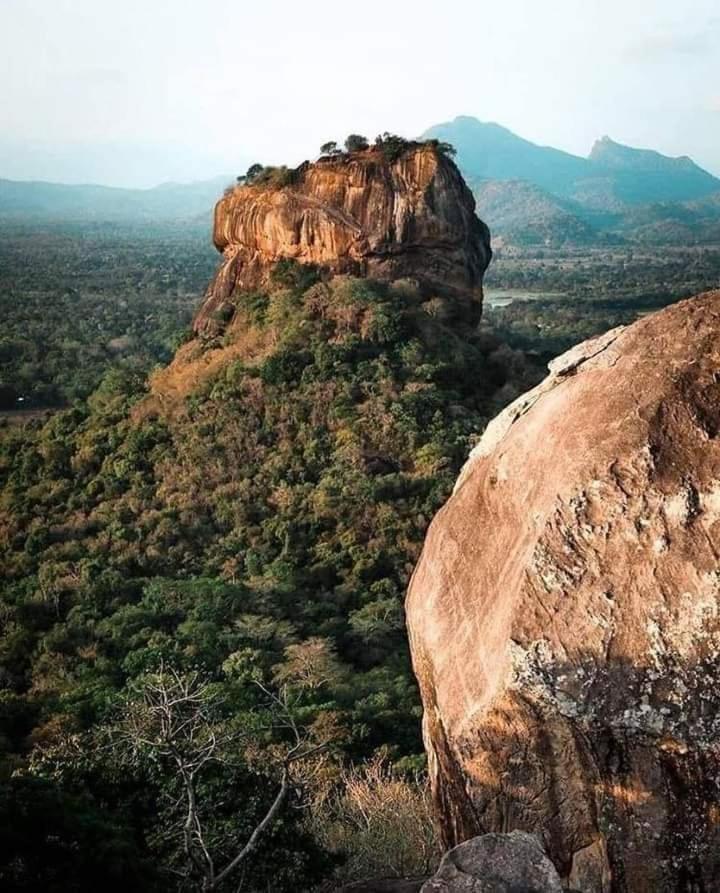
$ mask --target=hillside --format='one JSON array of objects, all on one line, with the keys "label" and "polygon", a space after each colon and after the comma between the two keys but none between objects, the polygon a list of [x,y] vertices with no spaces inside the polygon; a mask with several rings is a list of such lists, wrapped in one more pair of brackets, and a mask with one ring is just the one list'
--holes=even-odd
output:
[{"label": "hillside", "polygon": [[230,177],[217,177],[210,180],[184,184],[168,183],[149,189],[130,189],[93,185],[71,185],[34,181],[16,181],[0,178],[0,220],[21,222],[40,219],[54,221],[109,221],[124,222],[192,220],[199,217],[208,218],[218,196],[230,181]]},{"label": "hillside", "polygon": [[[39,765],[33,783],[60,804],[66,825],[53,825],[56,838],[72,835],[79,794],[88,824],[80,839],[89,864],[94,853],[122,879],[141,868],[155,877],[142,888],[164,890],[157,870],[182,858],[156,826],[175,827],[172,777],[127,765],[121,780],[96,743],[119,705],[159,663],[206,674],[235,716],[263,712],[267,699],[253,681],[287,681],[304,725],[335,723],[338,745],[325,772],[336,778],[343,761],[368,759],[381,748],[407,770],[420,765],[419,704],[407,652],[401,601],[427,524],[445,498],[470,445],[469,434],[538,374],[519,357],[444,317],[442,301],[423,301],[410,290],[343,277],[309,285],[284,273],[276,285],[247,299],[242,339],[179,400],[145,395],[137,375],[110,375],[84,409],[60,413],[43,426],[6,431],[0,449],[3,531],[0,660],[11,716],[0,767],[25,766],[33,745]],[[322,862],[298,812],[292,814],[253,862],[253,892],[269,877],[276,892],[310,888]],[[266,809],[273,790],[273,766],[260,767],[247,781],[249,755],[214,773],[223,811],[206,815],[218,835],[223,823],[240,833]],[[2,788],[6,822],[42,808],[43,800],[20,778]],[[89,836],[102,814],[110,826],[103,836],[109,855]],[[57,865],[57,857],[40,847],[41,865]],[[69,857],[68,871],[88,873]],[[195,343],[195,362],[203,363],[203,349]]]},{"label": "hillside", "polygon": [[517,245],[538,245],[591,244],[599,241],[599,233],[585,220],[583,210],[570,201],[562,199],[525,180],[479,180],[471,182],[479,214],[486,220],[492,221],[492,231],[494,235]]},{"label": "hillside", "polygon": [[[529,238],[536,238],[535,226],[554,244],[576,241],[580,245],[594,238],[601,243],[610,235],[643,241],[668,242],[685,233],[695,242],[716,240],[720,215],[715,209],[720,190],[720,180],[698,166],[687,157],[671,158],[654,151],[637,149],[621,145],[606,137],[596,142],[588,159],[535,144],[494,123],[484,123],[470,117],[459,117],[453,121],[431,127],[424,135],[449,142],[456,147],[458,165],[472,184],[479,202],[489,195],[493,200],[485,217],[493,233],[522,244]],[[692,229],[678,230],[673,218],[685,212],[684,203],[708,199],[709,203],[703,220],[696,218]],[[538,214],[538,195],[531,187],[544,191],[544,209]],[[636,213],[639,209],[644,222],[636,232]],[[528,231],[517,223],[524,219],[528,224]],[[493,181],[502,181],[503,187],[492,186]],[[575,219],[567,218],[563,212],[569,212]]]},{"label": "hillside", "polygon": [[[349,822],[322,793],[339,788],[349,763],[384,759],[383,780],[410,778],[422,763],[418,695],[410,668],[401,601],[430,517],[446,497],[475,432],[506,401],[537,379],[539,369],[474,325],[487,249],[485,229],[472,215],[472,199],[452,162],[433,147],[414,147],[387,159],[373,151],[320,165],[319,177],[334,169],[335,190],[312,201],[272,178],[237,189],[247,197],[218,212],[222,230],[233,233],[220,261],[221,271],[234,248],[251,244],[253,215],[244,202],[294,207],[291,217],[275,217],[260,265],[240,257],[222,307],[195,317],[206,322],[148,385],[134,367],[113,368],[87,401],[42,422],[0,431],[1,674],[5,733],[0,740],[0,819],[19,830],[5,863],[31,886],[57,891],[51,871],[78,878],[78,889],[131,889],[197,889],[198,867],[183,850],[176,775],[141,748],[126,752],[116,723],[163,668],[207,679],[215,704],[211,729],[228,746],[228,759],[214,763],[197,791],[216,858],[224,859],[270,807],[279,780],[276,755],[288,746],[288,720],[273,713],[280,699],[304,735],[333,744],[306,771],[319,792],[317,808],[294,790],[283,819],[257,850],[244,890],[309,891],[321,877],[341,868]],[[391,265],[379,262],[373,279],[335,270],[328,251],[322,267],[287,256],[309,230],[375,237],[379,218],[340,214],[344,188],[360,171],[368,191],[407,211],[404,226],[393,230]],[[466,290],[429,285],[434,270],[463,270]],[[454,237],[414,251],[429,227]],[[336,244],[335,264],[343,266],[348,241],[338,238]],[[251,262],[252,288],[242,285],[243,262]],[[403,781],[417,803],[423,790]],[[431,206],[407,197],[434,196]],[[217,278],[205,301],[216,296]]]}]

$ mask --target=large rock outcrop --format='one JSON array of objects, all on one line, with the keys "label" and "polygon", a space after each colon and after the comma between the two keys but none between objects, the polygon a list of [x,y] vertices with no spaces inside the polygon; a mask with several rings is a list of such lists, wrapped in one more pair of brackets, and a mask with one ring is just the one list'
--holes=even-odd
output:
[{"label": "large rock outcrop", "polygon": [[374,148],[303,165],[280,180],[283,186],[271,182],[237,186],[216,204],[214,219],[214,243],[224,258],[194,322],[196,332],[212,331],[212,322],[230,313],[232,294],[262,287],[275,263],[286,258],[317,266],[331,273],[344,273],[383,280],[412,277],[426,288],[458,293],[481,307],[481,281],[490,259],[489,229],[476,217],[474,199],[454,163],[431,144],[411,144],[393,161]]},{"label": "large rock outcrop", "polygon": [[549,378],[494,419],[465,466],[451,499],[434,519],[408,594],[407,611],[413,660],[424,703],[424,733],[436,802],[448,846],[480,833],[518,829],[539,833],[566,884],[579,891],[717,891],[720,877],[720,756],[720,307],[720,291],[683,302],[576,348],[552,364]]}]

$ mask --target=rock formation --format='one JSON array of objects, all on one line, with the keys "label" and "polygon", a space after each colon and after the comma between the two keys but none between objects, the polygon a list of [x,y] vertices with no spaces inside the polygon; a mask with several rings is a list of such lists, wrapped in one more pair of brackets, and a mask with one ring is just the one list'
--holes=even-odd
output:
[{"label": "rock formation", "polygon": [[552,363],[549,377],[493,420],[465,466],[452,497],[433,521],[406,602],[413,660],[424,703],[424,732],[435,798],[448,846],[483,832],[518,829],[539,833],[566,884],[581,891],[717,890],[720,873],[719,792],[720,662],[720,291],[690,299],[576,348]]},{"label": "rock formation", "polygon": [[237,186],[216,204],[214,219],[214,243],[224,258],[195,320],[194,327],[197,333],[212,332],[212,321],[232,313],[232,294],[262,287],[277,260],[291,259],[335,273],[346,273],[384,280],[412,277],[427,288],[459,293],[476,302],[479,316],[482,277],[490,259],[489,232],[476,216],[474,199],[454,163],[431,144],[411,144],[393,161],[375,148],[305,164],[276,181]]},{"label": "rock formation", "polygon": [[511,834],[488,834],[469,840],[446,853],[437,872],[421,889],[421,893],[562,893],[561,881],[552,863],[545,854],[536,836],[514,830]]},{"label": "rock formation", "polygon": [[337,889],[334,893],[562,893],[561,881],[553,864],[547,857],[537,836],[514,830],[508,834],[491,833],[471,839],[455,847],[445,854],[436,873],[425,881],[417,879],[390,878],[355,882]]}]

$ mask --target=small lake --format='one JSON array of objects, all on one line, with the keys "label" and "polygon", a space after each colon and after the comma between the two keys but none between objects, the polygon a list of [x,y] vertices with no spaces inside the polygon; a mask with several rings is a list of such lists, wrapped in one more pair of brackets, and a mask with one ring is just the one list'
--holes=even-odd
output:
[{"label": "small lake", "polygon": [[542,299],[559,299],[567,296],[563,292],[540,291],[531,291],[524,289],[512,289],[490,288],[485,287],[484,290],[484,306],[491,308],[500,308],[508,306],[512,301],[526,301]]}]

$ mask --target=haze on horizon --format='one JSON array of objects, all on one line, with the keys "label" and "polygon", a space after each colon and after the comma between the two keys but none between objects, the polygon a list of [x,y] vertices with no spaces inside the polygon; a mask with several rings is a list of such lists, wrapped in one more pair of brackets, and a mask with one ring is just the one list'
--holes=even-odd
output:
[{"label": "haze on horizon", "polygon": [[581,5],[574,0],[513,0],[493,5],[447,0],[442,5],[424,0],[392,4],[371,0],[359,6],[321,0],[268,0],[262,5],[217,0],[211,6],[192,0],[0,0],[0,75],[4,94],[0,110],[0,177],[147,187],[167,180],[192,180],[243,172],[250,162],[294,164],[315,154],[320,143],[356,132],[372,137],[385,129],[413,137],[432,125],[462,114],[500,123],[528,139],[585,156],[599,136],[673,155],[687,155],[720,176],[720,20],[716,0],[688,0],[683,6],[668,0],[588,0]]}]

